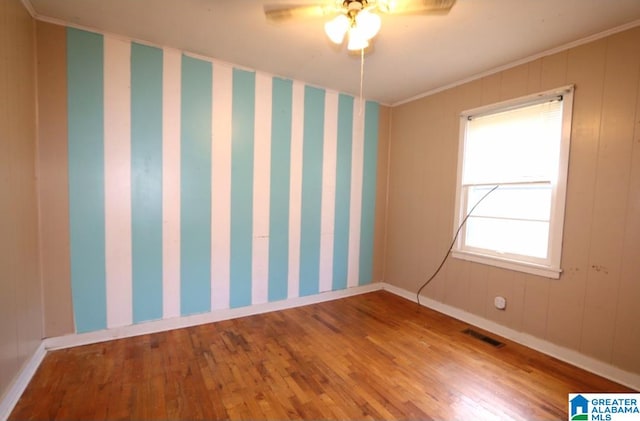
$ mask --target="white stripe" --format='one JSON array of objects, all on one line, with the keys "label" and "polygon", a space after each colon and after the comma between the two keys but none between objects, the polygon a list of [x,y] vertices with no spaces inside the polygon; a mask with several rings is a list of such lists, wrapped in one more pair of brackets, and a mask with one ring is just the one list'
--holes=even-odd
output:
[{"label": "white stripe", "polygon": [[163,49],[163,156],[162,160],[163,212],[163,318],[180,317],[180,161],[180,138],[181,122],[180,118],[181,106],[181,54],[178,50]]},{"label": "white stripe", "polygon": [[322,208],[321,213],[321,234],[319,280],[319,292],[332,290],[334,232],[335,228],[335,206],[336,172],[337,134],[338,104],[338,93],[327,91],[325,98],[323,157]]},{"label": "white stripe", "polygon": [[268,299],[269,239],[270,170],[271,115],[272,111],[272,100],[271,77],[258,73],[256,73],[255,100],[254,153],[253,198],[253,234],[252,257],[252,304],[266,303]]},{"label": "white stripe", "polygon": [[213,71],[212,116],[212,183],[211,262],[211,301],[213,310],[230,308],[230,233],[231,217],[230,213],[231,187],[232,91],[232,68],[222,64],[215,63]]},{"label": "white stripe", "polygon": [[132,324],[132,272],[131,215],[131,151],[130,147],[131,119],[130,63],[131,51],[129,42],[105,36],[104,41],[104,139],[105,193],[105,243],[106,277],[107,325],[110,328]]},{"label": "white stripe", "polygon": [[364,136],[364,113],[360,112],[361,108],[360,101],[354,101],[352,151],[351,195],[350,202],[349,233],[349,249],[348,264],[347,287],[358,286],[359,270],[360,234],[362,200],[363,172]]},{"label": "white stripe", "polygon": [[304,110],[304,85],[300,82],[294,81],[292,88],[292,122],[291,145],[290,192],[289,227],[289,257],[288,280],[288,298],[299,297],[300,252],[301,210],[302,178],[303,140]]}]

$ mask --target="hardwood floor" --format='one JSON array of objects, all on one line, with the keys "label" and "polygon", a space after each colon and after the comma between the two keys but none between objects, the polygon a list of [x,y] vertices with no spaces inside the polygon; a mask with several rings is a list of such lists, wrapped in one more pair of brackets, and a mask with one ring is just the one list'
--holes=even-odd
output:
[{"label": "hardwood floor", "polygon": [[631,392],[627,388],[491,334],[507,345],[498,349],[462,332],[468,325],[383,291],[304,307],[172,331],[51,352],[46,357],[9,419],[317,419],[566,419],[568,392]]}]

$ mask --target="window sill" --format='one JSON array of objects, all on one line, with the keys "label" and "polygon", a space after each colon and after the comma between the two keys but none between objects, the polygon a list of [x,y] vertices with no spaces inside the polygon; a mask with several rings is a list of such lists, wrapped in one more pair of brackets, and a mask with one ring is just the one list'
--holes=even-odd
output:
[{"label": "window sill", "polygon": [[562,270],[559,268],[554,268],[537,264],[506,259],[502,259],[498,257],[489,256],[465,251],[452,251],[451,257],[483,264],[517,271],[536,275],[553,279],[559,279]]}]

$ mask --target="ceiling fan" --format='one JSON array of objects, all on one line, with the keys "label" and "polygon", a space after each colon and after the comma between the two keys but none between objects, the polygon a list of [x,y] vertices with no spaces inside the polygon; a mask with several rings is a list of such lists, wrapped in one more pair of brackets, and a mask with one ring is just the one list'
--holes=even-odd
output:
[{"label": "ceiling fan", "polygon": [[381,25],[381,18],[376,12],[393,15],[426,14],[447,14],[457,0],[333,0],[327,4],[305,5],[265,5],[264,10],[266,18],[273,22],[281,22],[286,20],[333,16],[333,19],[325,23],[325,31],[331,41],[341,45],[348,34],[348,41],[347,46],[348,50],[363,50],[369,46],[369,41],[379,32]]}]

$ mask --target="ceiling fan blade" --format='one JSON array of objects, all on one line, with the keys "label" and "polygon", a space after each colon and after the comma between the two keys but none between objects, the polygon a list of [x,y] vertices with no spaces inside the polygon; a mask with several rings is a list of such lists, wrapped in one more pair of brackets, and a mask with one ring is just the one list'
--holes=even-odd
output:
[{"label": "ceiling fan blade", "polygon": [[337,9],[333,6],[321,5],[302,5],[298,6],[268,5],[264,5],[264,12],[267,20],[274,22],[280,22],[295,19],[301,19],[319,17],[330,15],[336,13]]},{"label": "ceiling fan blade", "polygon": [[385,13],[396,15],[411,14],[447,14],[457,1],[455,0],[378,0],[378,9]]}]

